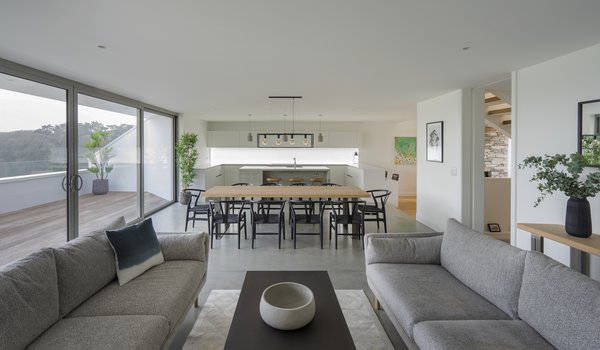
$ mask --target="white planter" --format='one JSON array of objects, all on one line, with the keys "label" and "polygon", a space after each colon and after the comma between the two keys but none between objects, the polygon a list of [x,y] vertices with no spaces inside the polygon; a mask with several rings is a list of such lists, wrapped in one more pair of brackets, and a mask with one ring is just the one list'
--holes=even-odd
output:
[{"label": "white planter", "polygon": [[301,284],[290,282],[283,282],[272,285],[264,290],[260,303],[260,314],[263,320],[272,327],[281,330],[294,330],[305,326],[314,318],[316,307],[313,292],[307,287]]}]

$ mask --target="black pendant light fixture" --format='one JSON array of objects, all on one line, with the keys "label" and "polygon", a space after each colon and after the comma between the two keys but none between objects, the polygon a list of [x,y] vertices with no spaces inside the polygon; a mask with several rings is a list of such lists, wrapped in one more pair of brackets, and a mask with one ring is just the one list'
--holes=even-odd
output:
[{"label": "black pendant light fixture", "polygon": [[[269,96],[270,99],[292,99],[292,125],[291,132],[287,132],[286,127],[286,119],[287,115],[283,113],[283,128],[282,132],[276,133],[257,133],[257,138],[261,141],[257,144],[259,148],[314,148],[314,134],[301,132],[296,135],[295,128],[295,100],[303,98],[300,96]],[[296,140],[300,140],[297,143]]]}]

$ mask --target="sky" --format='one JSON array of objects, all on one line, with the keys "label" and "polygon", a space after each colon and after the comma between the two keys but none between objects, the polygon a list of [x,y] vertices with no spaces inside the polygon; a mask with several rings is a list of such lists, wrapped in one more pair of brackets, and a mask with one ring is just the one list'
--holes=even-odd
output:
[{"label": "sky", "polygon": [[[38,129],[43,125],[51,124],[53,125],[66,123],[66,102],[8,90],[0,89],[0,132],[6,132],[20,130],[33,130]],[[135,117],[123,114],[85,106],[79,106],[79,123],[98,121],[105,125],[135,124]]]}]

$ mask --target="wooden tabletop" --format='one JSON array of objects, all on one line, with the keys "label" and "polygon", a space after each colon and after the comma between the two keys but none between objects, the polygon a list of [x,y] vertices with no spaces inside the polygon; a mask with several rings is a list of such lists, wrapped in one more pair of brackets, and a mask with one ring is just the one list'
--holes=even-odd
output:
[{"label": "wooden tabletop", "polygon": [[229,198],[233,197],[258,198],[310,198],[315,199],[338,198],[366,198],[371,196],[369,193],[355,186],[215,186],[206,191],[203,195],[206,198]]},{"label": "wooden tabletop", "polygon": [[538,236],[547,238],[587,253],[600,256],[600,235],[594,234],[588,238],[583,238],[572,236],[566,233],[564,225],[556,224],[517,223],[518,228]]}]

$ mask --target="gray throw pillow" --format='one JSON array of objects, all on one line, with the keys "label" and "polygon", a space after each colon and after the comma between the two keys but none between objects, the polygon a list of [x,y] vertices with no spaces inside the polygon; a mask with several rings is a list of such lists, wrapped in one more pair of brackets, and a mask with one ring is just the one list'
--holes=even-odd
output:
[{"label": "gray throw pillow", "polygon": [[119,230],[107,230],[106,234],[115,254],[117,277],[120,285],[124,284],[140,275],[153,266],[158,265],[164,262],[164,258],[160,248],[159,242],[152,224],[152,219],[148,218],[140,223],[129,226]]}]

